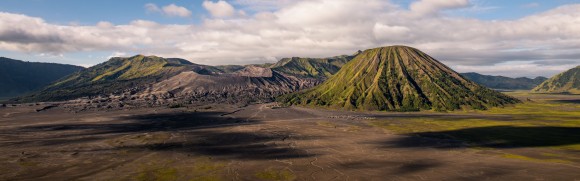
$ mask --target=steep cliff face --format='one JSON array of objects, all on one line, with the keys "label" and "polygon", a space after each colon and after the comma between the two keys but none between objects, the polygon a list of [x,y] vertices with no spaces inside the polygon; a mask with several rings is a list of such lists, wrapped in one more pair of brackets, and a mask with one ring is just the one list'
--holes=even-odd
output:
[{"label": "steep cliff face", "polygon": [[414,48],[403,46],[391,46],[366,50],[345,65],[332,77],[320,85],[305,91],[283,96],[278,100],[290,104],[313,105],[348,109],[371,110],[406,111],[426,110],[431,109],[440,111],[459,109],[464,106],[476,109],[485,109],[492,106],[499,106],[519,102],[518,100],[479,85],[464,78],[454,71],[428,55]]}]

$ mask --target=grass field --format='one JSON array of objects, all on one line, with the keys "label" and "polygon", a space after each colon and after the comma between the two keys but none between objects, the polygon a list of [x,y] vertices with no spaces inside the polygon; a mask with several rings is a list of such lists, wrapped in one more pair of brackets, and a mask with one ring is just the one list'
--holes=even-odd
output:
[{"label": "grass field", "polygon": [[452,112],[459,116],[451,117],[446,116],[438,117],[422,117],[378,120],[370,122],[373,126],[377,126],[398,134],[462,141],[463,146],[485,150],[494,150],[507,158],[535,161],[545,161],[566,163],[571,162],[580,163],[580,117],[580,95],[566,95],[532,94],[525,92],[509,92],[508,94],[524,101],[524,103],[502,108],[494,108],[484,111],[474,111]]}]

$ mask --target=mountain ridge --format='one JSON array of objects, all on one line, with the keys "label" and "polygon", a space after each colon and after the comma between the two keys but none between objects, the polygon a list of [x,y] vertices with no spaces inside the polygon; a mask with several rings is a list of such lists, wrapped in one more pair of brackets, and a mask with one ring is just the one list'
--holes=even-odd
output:
[{"label": "mountain ridge", "polygon": [[40,89],[44,86],[48,85],[52,82],[73,73],[85,69],[83,67],[72,65],[52,63],[34,62],[28,62],[4,57],[0,57],[0,98],[7,98],[22,95]]},{"label": "mountain ridge", "polygon": [[343,55],[339,56],[324,58],[305,58],[299,57],[283,58],[276,63],[270,66],[271,69],[279,72],[300,77],[319,78],[327,79],[335,73],[346,63],[357,55]]},{"label": "mountain ridge", "polygon": [[474,72],[469,72],[465,73],[459,73],[468,79],[486,87],[494,89],[511,90],[530,90],[543,82],[549,78],[539,76],[533,79],[525,77],[520,77],[514,78],[502,76],[485,75]]},{"label": "mountain ridge", "polygon": [[46,87],[39,91],[26,96],[16,98],[12,100],[17,102],[48,101],[61,101],[80,97],[113,94],[121,92],[127,89],[136,89],[132,91],[146,88],[145,84],[150,84],[160,80],[166,78],[176,75],[181,72],[186,70],[187,67],[202,69],[202,68],[188,61],[180,59],[166,59],[155,56],[149,56],[138,55],[130,57],[114,57],[109,60],[63,78]]},{"label": "mountain ridge", "polygon": [[[241,66],[237,65],[226,65],[214,66],[195,64],[183,59],[173,58],[165,58],[154,56],[135,55],[130,57],[114,57],[104,62],[61,79],[39,91],[28,95],[12,99],[13,102],[64,101],[84,97],[108,97],[112,95],[121,95],[138,98],[155,97],[173,98],[177,97],[195,100],[201,99],[197,96],[205,94],[216,96],[216,101],[222,101],[233,102],[231,95],[236,94],[244,99],[243,102],[254,101],[273,100],[276,96],[298,90],[311,87],[318,84],[337,71],[344,62],[348,61],[347,56],[337,56],[338,58],[316,59],[305,57],[307,64],[294,64],[295,60],[289,60],[283,65],[276,66],[270,63]],[[295,72],[307,69],[306,66],[325,73],[309,76]],[[180,81],[177,76],[187,80],[192,79],[205,81],[211,84],[201,86],[194,82]],[[176,86],[172,87],[158,86],[164,81]],[[192,91],[183,86],[190,86],[199,88]],[[237,94],[236,90],[248,93],[246,94]],[[273,85],[279,86],[280,89],[273,87]],[[258,99],[252,99],[252,94]],[[283,67],[289,63],[293,65]],[[236,80],[240,82],[233,82],[229,80]],[[284,67],[283,71],[277,68]],[[234,86],[224,85],[228,83]]]},{"label": "mountain ridge", "polygon": [[556,75],[545,81],[533,89],[532,92],[539,93],[561,93],[580,94],[580,65]]}]

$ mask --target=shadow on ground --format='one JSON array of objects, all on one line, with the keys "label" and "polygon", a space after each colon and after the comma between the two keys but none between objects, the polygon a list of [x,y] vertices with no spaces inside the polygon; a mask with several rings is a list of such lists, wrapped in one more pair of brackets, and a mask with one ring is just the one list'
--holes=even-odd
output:
[{"label": "shadow on ground", "polygon": [[290,133],[284,132],[259,132],[254,133],[246,132],[238,132],[204,131],[187,134],[185,139],[163,143],[129,146],[122,146],[113,148],[117,150],[144,150],[144,149],[156,151],[177,151],[187,153],[229,158],[257,160],[262,159],[280,159],[305,158],[315,156],[313,153],[309,153],[302,149],[295,148],[291,140],[318,139],[313,137],[294,136]]},{"label": "shadow on ground", "polygon": [[552,102],[558,103],[573,104],[580,104],[580,99],[566,99],[564,100],[552,100]]},{"label": "shadow on ground", "polygon": [[395,174],[402,175],[415,173],[435,168],[444,165],[444,164],[439,161],[435,159],[420,159],[416,160],[409,160],[404,162],[396,161],[385,161],[371,160],[348,162],[338,165],[342,168],[351,169],[373,169],[386,167],[389,168],[396,168],[391,171]]},{"label": "shadow on ground", "polygon": [[[109,148],[103,148],[84,150],[84,152],[92,152],[118,150],[149,151],[173,151],[194,154],[242,159],[272,159],[299,158],[315,156],[295,147],[290,140],[309,139],[313,138],[275,130],[266,130],[257,132],[225,130],[221,128],[243,125],[261,124],[261,121],[245,118],[235,118],[227,116],[222,112],[188,112],[181,113],[148,114],[120,117],[116,120],[107,122],[87,123],[54,124],[22,127],[15,131],[16,133],[31,134],[37,133],[48,134],[41,137],[14,139],[19,141],[7,143],[0,143],[0,146],[62,146],[100,141],[105,141],[109,143],[115,143]],[[169,135],[157,141],[149,142],[143,139],[143,135],[152,135],[159,134]],[[130,141],[126,138],[136,138]],[[118,140],[122,138],[126,140]]]},{"label": "shadow on ground", "polygon": [[492,126],[488,127],[484,127],[461,129],[448,131],[430,132],[422,132],[407,134],[411,137],[405,137],[392,141],[383,142],[384,146],[389,147],[428,147],[443,148],[468,147],[510,148],[536,147],[564,146],[569,145],[580,144],[580,127],[527,127],[505,126]]},{"label": "shadow on ground", "polygon": [[85,135],[125,133],[138,133],[160,131],[170,131],[191,130],[210,127],[223,127],[232,126],[240,124],[256,124],[260,122],[256,120],[237,118],[219,116],[225,113],[221,112],[187,112],[185,113],[171,113],[149,114],[119,117],[115,122],[97,123],[84,123],[54,124],[35,126],[27,126],[22,128],[21,131],[29,132],[42,131],[87,131]]}]

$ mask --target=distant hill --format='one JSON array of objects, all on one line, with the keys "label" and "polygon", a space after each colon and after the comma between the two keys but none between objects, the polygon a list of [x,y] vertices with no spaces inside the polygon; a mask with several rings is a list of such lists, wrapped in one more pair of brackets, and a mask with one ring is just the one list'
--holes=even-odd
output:
[{"label": "distant hill", "polygon": [[580,66],[576,66],[578,67],[573,68],[562,73],[556,75],[545,81],[533,89],[532,92],[541,93],[561,93],[580,94]]},{"label": "distant hill", "polygon": [[284,58],[279,61],[271,66],[272,69],[279,72],[300,77],[319,78],[324,79],[328,78],[340,70],[341,67],[345,65],[348,61],[352,60],[358,53],[350,56],[346,55],[339,56],[327,58],[299,58],[301,57]]},{"label": "distant hill", "polygon": [[482,74],[471,72],[469,73],[461,73],[461,75],[468,79],[486,87],[494,89],[518,90],[530,90],[543,82],[549,78],[543,77],[537,77],[532,79],[525,77],[513,78],[501,76],[482,75]]},{"label": "distant hill", "polygon": [[342,67],[338,72],[323,83],[311,89],[282,96],[278,100],[284,103],[294,105],[310,105],[353,110],[375,110],[398,111],[434,110],[440,111],[460,109],[465,106],[474,109],[485,109],[489,107],[506,105],[519,102],[519,100],[479,85],[464,78],[443,64],[424,53],[414,48],[403,46],[391,46],[366,50]]},{"label": "distant hill", "polygon": [[51,63],[29,62],[0,57],[0,99],[18,96],[37,90],[51,83],[52,82],[78,71],[85,69],[79,66]]},{"label": "distant hill", "polygon": [[64,78],[44,88],[40,91],[30,95],[14,99],[14,101],[24,102],[39,101],[55,101],[64,100],[87,96],[104,95],[119,93],[132,89],[138,91],[145,88],[150,84],[176,75],[184,71],[191,69],[201,70],[205,67],[200,66],[196,66],[188,61],[181,59],[166,59],[161,57],[137,55],[132,57],[125,58],[119,57],[115,57],[105,62],[75,73]]}]

